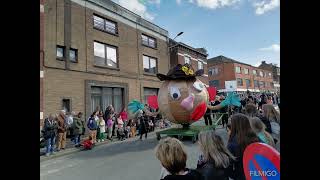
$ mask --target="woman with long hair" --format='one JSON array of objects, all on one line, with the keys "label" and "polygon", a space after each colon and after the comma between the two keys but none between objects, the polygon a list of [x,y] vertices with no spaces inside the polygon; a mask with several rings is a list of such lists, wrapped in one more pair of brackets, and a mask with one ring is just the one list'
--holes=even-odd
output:
[{"label": "woman with long hair", "polygon": [[270,104],[266,104],[262,106],[263,112],[263,116],[269,123],[270,121],[271,127],[271,133],[276,142],[280,140],[280,113],[275,109],[273,105]]},{"label": "woman with long hair", "polygon": [[230,177],[235,180],[245,180],[245,177],[243,167],[243,154],[247,146],[255,142],[260,142],[258,137],[254,131],[252,130],[248,116],[238,113],[239,114],[234,114],[231,118],[231,129],[230,136],[228,142],[228,150],[236,157],[236,161],[233,162],[233,170]]},{"label": "woman with long hair", "polygon": [[197,165],[197,170],[204,176],[204,180],[209,180],[213,179],[218,180],[228,180],[229,178],[229,171],[231,168],[231,161],[235,160],[235,158],[231,153],[225,146],[223,142],[221,137],[214,132],[215,131],[209,130],[211,131],[204,131],[200,132],[198,136],[199,138],[198,143],[200,147],[201,152],[202,152]]},{"label": "woman with long hair", "polygon": [[266,129],[264,124],[258,117],[254,117],[250,119],[251,126],[254,131],[262,142],[269,145],[273,147],[275,147],[275,144],[273,138],[265,129]]}]

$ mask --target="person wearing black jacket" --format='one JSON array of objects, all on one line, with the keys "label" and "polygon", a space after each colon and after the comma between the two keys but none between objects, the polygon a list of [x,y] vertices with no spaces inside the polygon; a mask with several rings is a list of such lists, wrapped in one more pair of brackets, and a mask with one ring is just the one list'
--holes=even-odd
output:
[{"label": "person wearing black jacket", "polygon": [[146,114],[146,113],[141,110],[140,111],[138,117],[140,124],[139,122],[140,134],[140,140],[142,140],[142,137],[144,133],[145,135],[145,139],[147,139],[148,127],[148,118]]},{"label": "person wearing black jacket", "polygon": [[198,161],[197,167],[197,171],[204,177],[204,180],[228,180],[232,170],[231,161],[235,160],[235,157],[231,153],[225,146],[223,142],[221,137],[217,135],[214,131],[210,130],[211,131],[204,131],[200,132],[199,137],[199,146],[202,153]]},{"label": "person wearing black jacket", "polygon": [[[211,127],[212,125],[212,120],[211,116],[212,110],[211,111],[208,107],[204,116],[206,126],[208,126],[208,123]],[[214,102],[213,103],[212,101],[208,103],[212,106],[214,106]]]},{"label": "person wearing black jacket", "polygon": [[247,146],[255,142],[260,142],[260,140],[252,129],[249,120],[248,116],[238,113],[240,114],[236,114],[231,117],[231,131],[229,139],[227,148],[236,158],[236,160],[231,163],[233,167],[231,172],[229,177],[235,180],[246,180],[243,167],[243,154]]},{"label": "person wearing black jacket", "polygon": [[55,142],[57,134],[58,129],[58,125],[56,120],[56,116],[52,114],[50,114],[48,119],[47,117],[44,122],[44,128],[43,126],[44,132],[44,139],[45,139],[47,143],[46,144],[46,156],[49,156],[51,152],[52,155],[54,151]]}]

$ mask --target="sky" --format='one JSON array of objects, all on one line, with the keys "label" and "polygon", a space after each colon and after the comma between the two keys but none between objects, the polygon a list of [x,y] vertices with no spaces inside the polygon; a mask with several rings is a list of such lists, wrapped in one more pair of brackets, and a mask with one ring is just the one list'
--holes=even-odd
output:
[{"label": "sky", "polygon": [[274,63],[280,66],[280,0],[112,0],[115,2],[139,15],[145,19],[167,30],[170,38],[174,38],[180,31],[185,32],[174,40],[185,43],[196,48],[203,47],[207,49],[209,55],[207,59],[221,55],[245,63],[257,66],[263,61],[270,63]]}]

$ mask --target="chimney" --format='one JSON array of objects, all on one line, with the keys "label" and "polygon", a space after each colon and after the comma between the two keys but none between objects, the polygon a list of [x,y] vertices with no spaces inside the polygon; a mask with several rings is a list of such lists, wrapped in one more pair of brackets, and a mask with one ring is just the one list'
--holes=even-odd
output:
[{"label": "chimney", "polygon": [[266,64],[266,61],[262,61],[262,64]]}]

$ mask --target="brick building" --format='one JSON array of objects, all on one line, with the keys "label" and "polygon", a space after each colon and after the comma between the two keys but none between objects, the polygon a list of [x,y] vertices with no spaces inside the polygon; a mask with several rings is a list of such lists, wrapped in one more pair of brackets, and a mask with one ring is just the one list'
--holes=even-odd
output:
[{"label": "brick building", "polygon": [[259,65],[259,68],[262,69],[270,71],[272,71],[273,77],[273,82],[274,86],[277,91],[280,91],[280,67],[279,67],[275,64],[269,63],[271,64],[267,64],[266,61],[262,61],[261,65]]},{"label": "brick building", "polygon": [[175,40],[170,39],[169,41],[170,57],[170,67],[172,67],[176,65],[177,64],[183,64],[187,63],[191,65],[195,71],[200,69],[204,69],[204,74],[201,78],[200,76],[199,78],[202,82],[208,86],[209,84],[208,74],[207,61],[207,57],[208,55],[206,49],[202,48],[194,48],[190,46],[183,43],[174,41]]},{"label": "brick building", "polygon": [[209,82],[209,86],[214,86],[221,91],[225,91],[225,81],[230,81],[237,80],[237,91],[246,91],[248,90],[252,92],[274,91],[272,72],[268,70],[264,70],[260,68],[231,59],[223,56],[217,56],[208,60],[208,68]]},{"label": "brick building", "polygon": [[156,73],[167,73],[169,69],[168,36],[168,32],[160,27],[143,19],[138,15],[128,10],[109,0],[46,0],[44,4],[44,50],[43,73],[43,96],[45,100],[42,99],[43,109],[45,118],[50,113],[56,113],[63,108],[67,111],[84,112],[86,119],[98,106],[104,110],[110,103],[114,106],[116,111],[119,112],[121,108],[126,106],[129,101],[133,99],[137,99],[141,101],[145,101],[147,96],[156,94],[162,83],[156,78]]}]

